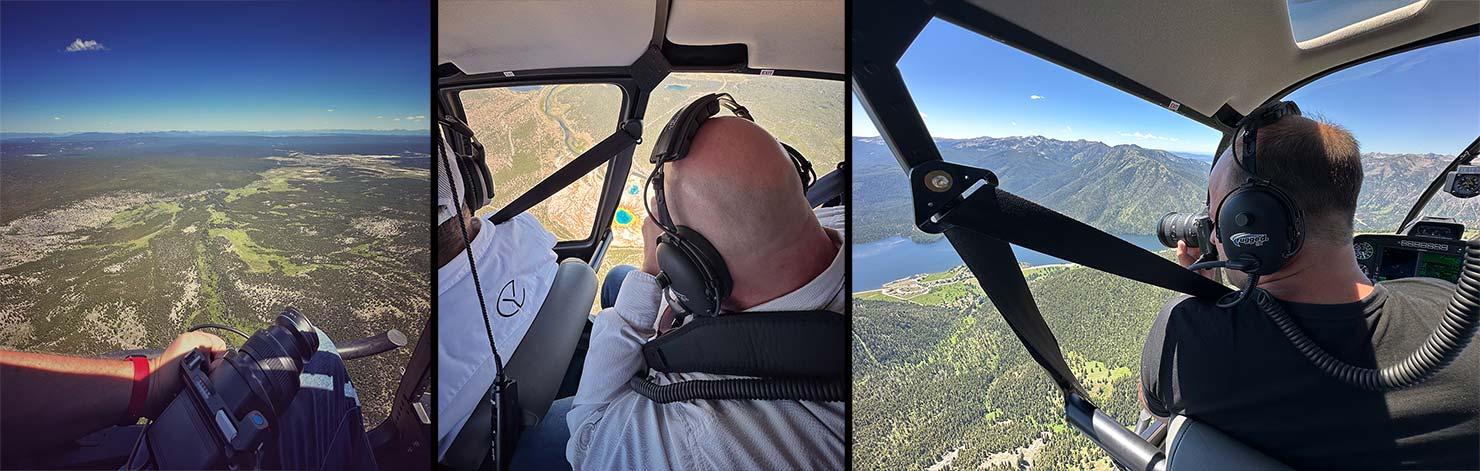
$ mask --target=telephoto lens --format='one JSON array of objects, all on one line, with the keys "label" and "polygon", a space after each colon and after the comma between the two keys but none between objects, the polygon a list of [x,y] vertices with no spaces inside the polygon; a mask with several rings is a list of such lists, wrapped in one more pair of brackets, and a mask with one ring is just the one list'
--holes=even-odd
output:
[{"label": "telephoto lens", "polygon": [[275,426],[299,389],[299,375],[319,346],[317,332],[305,316],[290,306],[276,318],[274,324],[256,332],[239,348],[228,352],[220,364],[208,372],[207,361],[199,351],[192,352],[183,359],[180,372],[186,387],[148,427],[128,466],[129,469],[209,469],[250,467],[257,460],[256,451],[276,433]]},{"label": "telephoto lens", "polygon": [[1208,237],[1211,231],[1211,222],[1206,211],[1196,213],[1169,212],[1160,218],[1157,225],[1156,232],[1159,242],[1170,248],[1176,248],[1179,240],[1183,241],[1190,247],[1202,247],[1209,242]]}]

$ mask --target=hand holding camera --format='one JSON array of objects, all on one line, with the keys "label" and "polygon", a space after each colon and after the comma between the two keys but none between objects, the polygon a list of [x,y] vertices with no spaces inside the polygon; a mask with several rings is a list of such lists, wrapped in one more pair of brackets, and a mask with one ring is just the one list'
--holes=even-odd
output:
[{"label": "hand holding camera", "polygon": [[178,337],[158,356],[150,360],[149,390],[148,394],[149,400],[144,410],[144,417],[156,418],[168,404],[184,387],[179,370],[181,359],[191,352],[198,350],[207,355],[208,364],[223,357],[229,349],[223,339],[215,335],[202,332],[186,332]]}]

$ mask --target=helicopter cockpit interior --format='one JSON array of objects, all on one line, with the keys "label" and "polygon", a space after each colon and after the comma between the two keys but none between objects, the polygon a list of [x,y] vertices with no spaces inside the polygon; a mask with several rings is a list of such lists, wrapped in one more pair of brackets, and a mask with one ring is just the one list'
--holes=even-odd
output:
[{"label": "helicopter cockpit interior", "polygon": [[[1022,274],[1010,244],[1142,283],[1214,300],[1238,289],[1205,279],[1164,258],[1089,225],[1001,189],[998,173],[945,160],[904,73],[901,63],[929,24],[944,22],[1027,53],[1151,103],[1223,135],[1212,155],[1219,156],[1241,135],[1246,116],[1274,106],[1310,84],[1349,68],[1424,48],[1473,39],[1480,34],[1480,16],[1471,3],[1430,1],[1398,2],[1364,16],[1311,28],[1293,21],[1286,2],[1199,3],[1195,2],[1097,3],[1069,2],[941,1],[865,2],[852,8],[852,90],[910,183],[914,226],[927,233],[944,234],[1028,352],[1060,390],[1066,421],[1123,469],[1291,469],[1287,465],[1193,417],[1178,416],[1166,423],[1154,421],[1144,412],[1134,432],[1095,405],[1071,369]],[[1435,212],[1431,200],[1461,201],[1474,195],[1476,141],[1449,150],[1458,156],[1428,171],[1424,189],[1397,226],[1359,233],[1353,241],[1359,265],[1372,282],[1418,276],[1458,282],[1455,313],[1454,347],[1461,350],[1475,331],[1475,260],[1480,257],[1480,239],[1474,239],[1475,221]]]},{"label": "helicopter cockpit interior", "polygon": [[[611,2],[438,2],[437,103],[445,113],[440,125],[451,152],[462,154],[481,146],[494,190],[486,206],[468,208],[494,225],[528,213],[559,239],[553,249],[561,265],[538,316],[518,345],[537,345],[504,353],[504,373],[517,383],[518,416],[494,429],[490,401],[481,402],[439,462],[444,469],[556,469],[568,467],[563,449],[536,449],[514,443],[512,438],[545,422],[553,400],[572,396],[579,382],[597,300],[598,283],[614,266],[641,264],[644,183],[653,167],[646,159],[665,122],[686,103],[705,93],[729,93],[751,110],[757,122],[804,154],[818,177],[807,194],[814,207],[841,205],[845,180],[841,117],[844,100],[843,2],[709,2],[674,0],[628,0]],[[456,132],[451,123],[465,123],[468,131]]]}]

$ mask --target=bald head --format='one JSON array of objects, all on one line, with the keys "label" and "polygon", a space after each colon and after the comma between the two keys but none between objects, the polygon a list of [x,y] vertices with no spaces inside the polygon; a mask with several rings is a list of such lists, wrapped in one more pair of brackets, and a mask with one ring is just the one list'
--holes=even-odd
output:
[{"label": "bald head", "polygon": [[[688,226],[703,234],[723,256],[736,283],[732,298],[743,304],[753,301],[763,302],[799,287],[826,268],[836,253],[835,247],[811,210],[794,166],[778,141],[757,124],[737,117],[720,117],[709,120],[699,129],[685,159],[667,164],[665,180],[668,206],[675,223]],[[802,281],[789,288],[783,287],[797,279]]]}]

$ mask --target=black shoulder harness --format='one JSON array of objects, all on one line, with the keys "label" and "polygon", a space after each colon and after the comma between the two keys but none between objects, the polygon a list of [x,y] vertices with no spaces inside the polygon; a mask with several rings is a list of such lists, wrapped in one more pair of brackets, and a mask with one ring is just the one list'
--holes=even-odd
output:
[{"label": "black shoulder harness", "polygon": [[[646,368],[629,381],[634,390],[648,398],[661,403],[699,399],[732,399],[842,401],[847,399],[850,376],[848,353],[849,324],[845,315],[826,311],[800,311],[796,312],[749,312],[710,317],[697,316],[687,324],[645,344],[642,349]],[[655,384],[646,377],[646,369],[667,373],[695,372],[755,377],[742,379],[684,381],[665,385]]]}]

